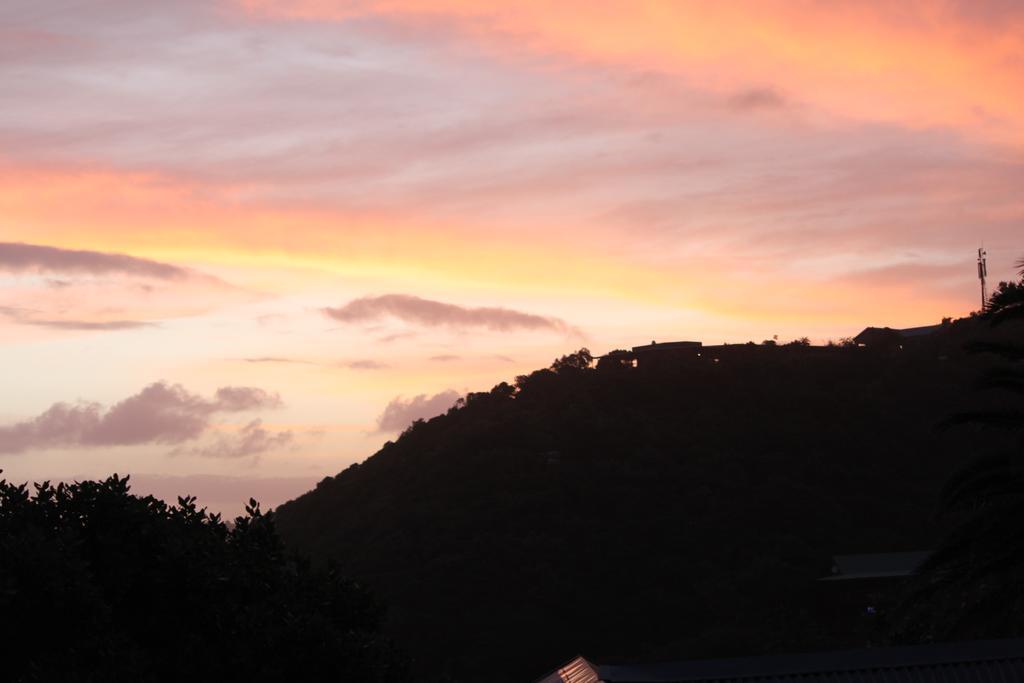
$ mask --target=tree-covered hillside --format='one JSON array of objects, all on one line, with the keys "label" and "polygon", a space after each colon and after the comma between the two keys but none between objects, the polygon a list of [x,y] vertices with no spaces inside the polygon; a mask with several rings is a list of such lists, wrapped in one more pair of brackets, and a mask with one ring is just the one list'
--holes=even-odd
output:
[{"label": "tree-covered hillside", "polygon": [[580,652],[597,659],[674,658],[862,645],[870,628],[851,628],[850,616],[821,610],[822,584],[834,554],[917,550],[931,548],[946,531],[934,516],[940,486],[969,455],[981,427],[943,431],[935,428],[943,417],[979,404],[972,382],[996,357],[961,352],[962,344],[984,325],[963,320],[927,343],[886,354],[853,347],[815,354],[799,346],[771,348],[717,363],[706,357],[673,370],[614,367],[592,370],[578,354],[467,399],[445,415],[413,425],[395,442],[277,510],[280,531],[290,545],[319,559],[337,558],[345,572],[367,582],[389,605],[388,629],[426,675],[446,674],[457,680],[524,681]]}]

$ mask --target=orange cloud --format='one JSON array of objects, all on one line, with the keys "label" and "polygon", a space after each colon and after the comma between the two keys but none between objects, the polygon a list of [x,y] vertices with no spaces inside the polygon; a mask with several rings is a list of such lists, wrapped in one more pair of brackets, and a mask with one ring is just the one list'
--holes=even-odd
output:
[{"label": "orange cloud", "polygon": [[[134,174],[40,171],[0,176],[0,212],[9,222],[8,238],[65,247],[110,251],[177,264],[198,265],[212,273],[225,266],[254,281],[263,279],[282,293],[302,285],[304,271],[385,281],[415,281],[424,292],[485,290],[494,294],[483,305],[501,304],[503,293],[517,297],[543,296],[558,301],[584,296],[754,320],[838,322],[878,317],[878,301],[885,299],[886,321],[910,316],[914,322],[956,312],[964,299],[946,290],[922,291],[899,301],[885,296],[894,283],[850,282],[834,277],[786,271],[776,258],[749,259],[731,248],[730,226],[721,225],[721,242],[710,242],[704,252],[687,240],[685,253],[632,248],[628,233],[592,229],[578,218],[565,223],[559,217],[509,233],[479,229],[481,217],[464,224],[442,224],[414,214],[350,215],[336,209],[257,206],[230,202],[230,188],[215,190],[170,179]],[[51,288],[37,295],[41,302],[71,296],[60,288]],[[289,268],[293,279],[265,277],[260,273]],[[177,309],[183,314],[195,309],[195,291]],[[84,302],[62,298],[65,309]],[[572,309],[558,313],[573,318]]]},{"label": "orange cloud", "polygon": [[732,99],[768,88],[829,117],[895,124],[914,128],[951,127],[979,139],[1024,144],[1024,12],[1010,8],[986,14],[986,3],[830,3],[784,0],[738,3],[615,0],[604,2],[525,0],[500,6],[468,0],[369,0],[357,3],[314,0],[280,3],[263,0],[241,0],[239,4],[251,13],[303,20],[343,20],[374,14],[399,22],[431,18],[424,31],[443,23],[474,38],[493,55],[521,58],[540,53],[579,63],[672,73],[686,83]]},{"label": "orange cloud", "polygon": [[[478,231],[475,224],[440,223],[417,215],[385,214],[378,216],[315,208],[260,206],[232,203],[229,189],[216,195],[206,187],[147,175],[108,173],[25,172],[0,175],[0,213],[8,218],[10,238],[54,246],[118,252],[180,264],[238,266],[252,269],[289,268],[317,270],[349,276],[412,277],[442,285],[464,285],[483,282],[530,291],[600,291],[628,294],[631,284],[641,287],[664,274],[636,272],[633,267],[578,242],[578,226],[553,226],[543,241],[525,243],[521,236]],[[277,284],[287,291],[289,282]]]}]

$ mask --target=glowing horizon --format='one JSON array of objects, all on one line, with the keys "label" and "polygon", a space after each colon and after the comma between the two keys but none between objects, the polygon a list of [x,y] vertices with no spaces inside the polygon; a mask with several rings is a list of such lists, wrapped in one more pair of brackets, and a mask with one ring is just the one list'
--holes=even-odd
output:
[{"label": "glowing horizon", "polygon": [[[0,450],[6,436],[21,449],[0,454],[2,476],[17,480],[99,476],[115,469],[160,482],[273,481],[295,488],[367,457],[395,432],[378,429],[383,415],[435,411],[452,393],[487,389],[586,344],[597,353],[656,340],[695,339],[710,343],[851,336],[867,325],[914,326],[965,315],[978,306],[974,251],[985,243],[992,283],[1015,278],[1013,264],[1024,252],[1024,9],[998,2],[846,3],[563,2],[469,3],[464,0],[262,1],[73,4],[15,2],[0,8],[0,320],[4,333],[0,367],[19,389],[0,401]],[[96,435],[106,410],[131,399],[130,405],[201,430],[154,432],[144,441]],[[231,387],[275,392],[282,403],[216,412],[215,391]],[[60,425],[35,423],[55,405],[88,406],[97,408],[60,414]],[[183,387],[179,404],[144,391],[160,382]],[[324,314],[367,299],[357,317]]]}]

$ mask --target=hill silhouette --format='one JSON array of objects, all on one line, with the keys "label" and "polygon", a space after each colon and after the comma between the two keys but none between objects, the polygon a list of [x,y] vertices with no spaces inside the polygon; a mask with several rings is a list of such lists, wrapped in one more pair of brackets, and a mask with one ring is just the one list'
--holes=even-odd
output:
[{"label": "hill silhouette", "polygon": [[947,531],[933,516],[942,484],[972,453],[977,430],[939,431],[935,426],[944,416],[979,405],[970,385],[995,358],[961,351],[965,341],[989,333],[969,318],[910,348],[884,352],[854,347],[759,346],[719,363],[708,358],[656,371],[616,366],[593,369],[584,351],[486,392],[471,394],[446,414],[414,425],[363,463],[352,466],[277,510],[278,527],[287,543],[319,560],[336,559],[345,572],[368,584],[389,605],[388,633],[413,656],[424,679],[526,681],[578,654],[616,660],[698,657],[858,646],[875,637],[871,618],[822,610],[821,577],[830,573],[831,555],[928,549]]}]

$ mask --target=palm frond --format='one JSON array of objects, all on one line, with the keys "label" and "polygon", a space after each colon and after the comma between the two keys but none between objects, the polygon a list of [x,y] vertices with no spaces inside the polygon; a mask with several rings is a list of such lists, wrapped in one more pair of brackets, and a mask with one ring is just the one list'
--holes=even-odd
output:
[{"label": "palm frond", "polygon": [[996,342],[974,341],[963,346],[968,353],[976,354],[983,353],[990,353],[1012,361],[1020,360],[1024,360],[1024,346],[1017,344],[1012,344]]},{"label": "palm frond", "polygon": [[923,583],[955,581],[969,583],[1014,564],[1024,566],[1019,519],[1024,513],[1024,500],[1018,499],[1013,503],[980,510],[961,523],[922,564],[918,570]]},{"label": "palm frond", "polygon": [[969,411],[955,414],[940,421],[937,426],[939,430],[943,430],[958,426],[973,424],[1014,430],[1024,428],[1024,412],[1018,411]]},{"label": "palm frond", "polygon": [[1024,320],[1024,304],[1017,303],[1005,306],[994,312],[991,317],[991,326],[998,326],[1011,321],[1018,320]]},{"label": "palm frond", "polygon": [[940,495],[940,508],[943,513],[949,513],[959,510],[976,510],[985,506],[1006,501],[1024,500],[1024,466],[1009,455],[979,457],[972,464],[955,473],[945,485]]},{"label": "palm frond", "polygon": [[1002,509],[1024,498],[1024,480],[1019,471],[1015,472],[1008,470],[1003,472],[995,471],[978,475],[947,494],[941,502],[944,512],[952,512],[958,510]]}]

